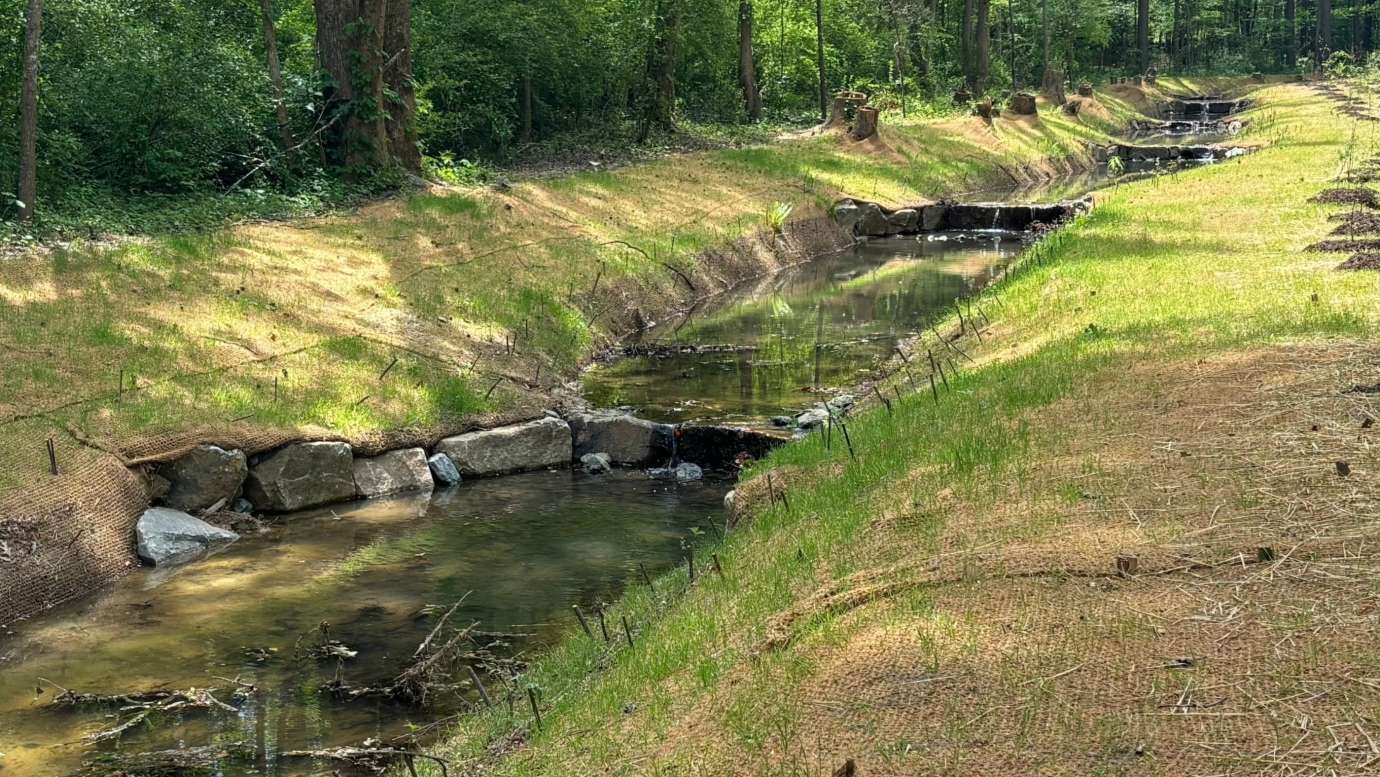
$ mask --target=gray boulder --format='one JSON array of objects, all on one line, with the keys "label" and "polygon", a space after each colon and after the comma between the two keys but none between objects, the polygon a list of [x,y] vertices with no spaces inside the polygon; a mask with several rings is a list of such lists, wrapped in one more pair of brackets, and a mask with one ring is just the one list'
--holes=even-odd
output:
[{"label": "gray boulder", "polygon": [[888,223],[894,233],[910,233],[918,230],[920,219],[920,211],[909,208],[896,211],[888,216]]},{"label": "gray boulder", "polygon": [[219,502],[228,503],[238,495],[248,473],[247,459],[244,453],[238,450],[228,451],[212,445],[201,445],[177,460],[159,465],[156,474],[168,482],[167,491],[159,498],[160,503],[176,510],[189,511],[205,510]]},{"label": "gray boulder", "polygon": [[822,425],[828,420],[829,416],[828,412],[822,408],[815,408],[804,412],[795,417],[797,428],[804,429],[811,429]]},{"label": "gray boulder", "polygon": [[845,199],[834,206],[832,213],[834,221],[843,229],[852,233],[857,223],[863,219],[863,210],[853,200]]},{"label": "gray boulder", "polygon": [[141,560],[154,566],[171,566],[196,560],[212,550],[237,540],[239,536],[233,532],[216,527],[178,510],[154,507],[145,511],[136,524],[137,554]]},{"label": "gray boulder", "polygon": [[946,217],[948,210],[948,206],[944,204],[932,204],[924,207],[921,212],[920,229],[926,232],[938,231],[944,228]]},{"label": "gray boulder", "polygon": [[855,234],[864,236],[877,237],[887,236],[894,233],[886,215],[879,206],[873,203],[864,203],[859,206],[862,211],[862,217],[858,222],[855,228]]},{"label": "gray boulder", "polygon": [[581,456],[580,460],[586,472],[594,475],[607,473],[611,470],[612,466],[609,455],[605,453],[600,452],[598,453],[589,453]]},{"label": "gray boulder", "polygon": [[831,409],[836,415],[845,413],[856,404],[856,399],[850,394],[842,394],[826,402],[826,412]]},{"label": "gray boulder", "polygon": [[356,493],[351,446],[340,442],[311,442],[288,445],[251,465],[245,488],[245,495],[258,510],[277,512],[293,511],[353,499]]},{"label": "gray boulder", "polygon": [[353,461],[353,474],[357,495],[370,498],[406,492],[433,490],[434,483],[425,451],[421,447],[388,452],[373,458],[357,459]]},{"label": "gray boulder", "polygon": [[694,463],[684,462],[673,468],[658,468],[649,470],[648,474],[652,479],[661,480],[674,480],[678,482],[691,482],[701,480],[703,476],[703,469]]},{"label": "gray boulder", "polygon": [[458,469],[449,456],[443,453],[437,453],[429,458],[427,462],[434,482],[445,487],[453,486],[462,482],[462,477]]},{"label": "gray boulder", "polygon": [[639,466],[664,461],[670,457],[673,441],[674,429],[670,425],[654,423],[625,413],[610,412],[576,414],[570,418],[570,426],[573,438],[573,455],[578,459],[589,453],[606,453],[612,463]]},{"label": "gray boulder", "polygon": [[533,421],[496,429],[472,432],[442,440],[436,447],[436,452],[449,455],[463,476],[488,476],[558,467],[570,466],[572,458],[572,438],[570,426],[564,421],[556,418],[547,417]]}]

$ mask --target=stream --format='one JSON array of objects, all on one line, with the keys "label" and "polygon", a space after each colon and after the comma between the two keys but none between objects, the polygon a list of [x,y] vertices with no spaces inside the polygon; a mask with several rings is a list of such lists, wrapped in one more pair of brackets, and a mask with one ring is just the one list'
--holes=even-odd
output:
[{"label": "stream", "polygon": [[[710,522],[721,524],[726,481],[666,482],[627,469],[596,477],[575,470],[476,480],[431,495],[348,504],[281,517],[209,559],[173,570],[140,569],[100,595],[24,623],[19,634],[0,635],[0,776],[68,775],[101,753],[138,753],[212,744],[241,746],[249,757],[222,762],[220,776],[318,774],[331,766],[280,754],[384,740],[462,710],[470,702],[452,693],[425,710],[379,699],[343,701],[320,688],[336,678],[363,685],[395,676],[435,625],[437,613],[461,601],[453,619],[495,634],[496,652],[515,657],[538,651],[572,629],[572,604],[590,611],[615,597],[644,567],[653,575],[684,562],[685,546]],[[687,313],[654,326],[636,344],[637,354],[599,364],[584,375],[584,396],[596,407],[624,407],[655,421],[708,420],[761,428],[864,381],[906,340],[959,301],[989,285],[1025,245],[1021,233],[978,231],[871,240],[849,251],[742,284]],[[163,689],[224,688],[252,683],[259,693],[220,698],[234,709],[170,713],[97,744],[84,739],[120,723],[116,709],[58,709],[49,703],[62,689],[107,694]],[[1082,195],[1111,181],[1105,169],[1048,183],[1041,188],[977,193],[975,199],[1024,203]],[[356,655],[318,660],[310,651],[329,636]],[[686,353],[684,346],[720,346]]]}]

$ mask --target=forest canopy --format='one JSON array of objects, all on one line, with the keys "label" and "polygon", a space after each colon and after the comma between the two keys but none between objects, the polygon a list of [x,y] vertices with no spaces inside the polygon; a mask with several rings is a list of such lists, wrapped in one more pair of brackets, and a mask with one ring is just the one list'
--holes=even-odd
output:
[{"label": "forest canopy", "polygon": [[[1361,63],[1375,44],[1375,4],[1287,0],[578,0],[225,0],[1,0],[0,45],[13,53],[0,76],[0,220],[23,211],[25,127],[37,152],[29,171],[48,210],[112,207],[133,197],[220,194],[309,202],[338,195],[344,186],[394,185],[398,173],[460,175],[477,165],[509,162],[534,144],[591,133],[617,144],[654,139],[683,125],[804,124],[819,120],[823,92],[858,88],[884,109],[951,110],[955,88],[995,95],[1039,86],[1047,68],[1072,81],[1134,75],[1149,67],[1176,73],[1302,72],[1320,66],[1335,52]],[[25,115],[28,62],[35,64],[33,116]]]}]

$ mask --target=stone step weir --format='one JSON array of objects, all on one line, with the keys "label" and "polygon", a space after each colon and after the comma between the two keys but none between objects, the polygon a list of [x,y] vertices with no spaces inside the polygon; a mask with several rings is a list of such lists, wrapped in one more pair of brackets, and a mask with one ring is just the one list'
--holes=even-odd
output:
[{"label": "stone step weir", "polygon": [[1031,230],[1037,225],[1055,225],[1091,209],[1091,197],[1077,200],[1038,204],[940,202],[895,209],[886,208],[876,203],[849,199],[842,200],[833,207],[832,214],[836,223],[857,237],[885,237],[911,235],[945,231],[968,231],[991,230],[1018,232]]},{"label": "stone step weir", "polygon": [[1204,162],[1219,161],[1236,157],[1249,153],[1250,149],[1243,147],[1200,145],[1150,145],[1112,144],[1094,148],[1094,156],[1097,161],[1104,163],[1115,157],[1125,162],[1167,161]]},{"label": "stone step weir", "polygon": [[1247,99],[1233,99],[1216,96],[1197,95],[1174,97],[1166,106],[1165,111],[1169,116],[1186,117],[1226,116],[1240,112],[1250,107],[1251,101]]}]

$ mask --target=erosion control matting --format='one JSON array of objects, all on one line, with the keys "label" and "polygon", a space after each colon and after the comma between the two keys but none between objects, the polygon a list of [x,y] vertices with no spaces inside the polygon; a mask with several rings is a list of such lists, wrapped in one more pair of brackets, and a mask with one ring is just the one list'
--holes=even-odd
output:
[{"label": "erosion control matting", "polygon": [[1338,266],[1338,270],[1380,270],[1380,253],[1358,253]]},{"label": "erosion control matting", "polygon": [[1363,187],[1339,187],[1324,190],[1308,201],[1315,204],[1342,204],[1363,205],[1369,207],[1377,207],[1377,195],[1374,190]]}]

